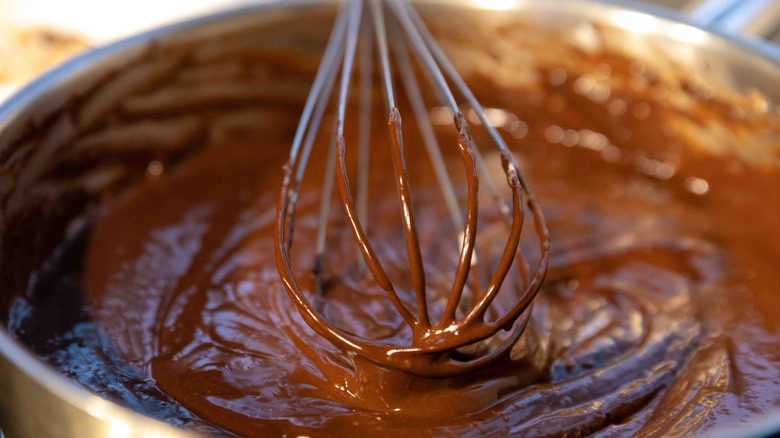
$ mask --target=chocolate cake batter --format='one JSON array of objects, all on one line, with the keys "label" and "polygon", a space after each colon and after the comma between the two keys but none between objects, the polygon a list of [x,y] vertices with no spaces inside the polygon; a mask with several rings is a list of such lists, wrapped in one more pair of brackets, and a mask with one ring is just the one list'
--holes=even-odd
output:
[{"label": "chocolate cake batter", "polygon": [[[279,279],[273,249],[277,201],[284,163],[300,108],[285,109],[258,119],[262,130],[210,140],[212,146],[189,154],[170,168],[150,167],[146,180],[117,198],[77,237],[63,244],[31,289],[64,293],[56,310],[34,299],[19,299],[11,309],[9,329],[84,386],[142,412],[194,430],[250,436],[679,436],[735,425],[780,407],[780,298],[779,171],[777,146],[778,117],[742,98],[724,98],[703,92],[695,81],[674,82],[619,54],[577,54],[582,57],[576,67],[538,66],[533,72],[541,79],[533,89],[514,87],[474,71],[466,75],[471,87],[492,112],[543,205],[552,239],[549,270],[524,332],[506,359],[470,372],[446,377],[423,377],[382,367],[338,349],[307,326],[291,303]],[[334,196],[321,285],[311,275],[326,135],[321,136],[301,191],[291,260],[305,294],[331,324],[359,336],[396,345],[409,345],[412,335],[381,289],[357,262],[357,249],[347,221]],[[406,152],[432,317],[443,314],[459,253],[458,233],[449,222],[410,113],[404,120]],[[403,302],[414,303],[401,223],[383,117],[374,117],[368,236]],[[487,279],[501,257],[508,230],[487,198],[480,209],[477,274]],[[430,113],[453,174],[463,176],[452,120]],[[50,334],[30,329],[32,319],[54,315],[65,306],[79,315]],[[520,274],[512,270],[490,312],[500,313],[516,300]],[[538,258],[536,236],[523,233],[521,249]],[[720,129],[724,138],[709,143],[689,133]],[[475,142],[489,145],[485,131],[472,121]],[[496,154],[483,149],[498,178],[503,178]],[[384,114],[377,89],[374,114]],[[736,145],[722,139],[732,135],[745,141]],[[347,133],[356,139],[355,119]]]}]

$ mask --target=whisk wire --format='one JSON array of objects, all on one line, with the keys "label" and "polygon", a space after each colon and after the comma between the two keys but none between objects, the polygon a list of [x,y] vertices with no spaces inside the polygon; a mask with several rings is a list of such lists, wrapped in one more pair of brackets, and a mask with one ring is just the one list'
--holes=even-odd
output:
[{"label": "whisk wire", "polygon": [[[427,72],[426,76],[435,90],[439,90],[438,96],[444,99],[442,103],[448,106],[455,119],[456,129],[460,130],[461,122],[466,119],[458,116],[460,108],[438,63],[438,57],[432,52],[435,48],[441,50],[437,45],[432,47],[431,42],[436,43],[427,38],[423,31],[427,32],[427,28],[419,27],[425,23],[416,22],[412,13],[416,13],[407,0],[390,0],[390,4],[415,54]],[[480,153],[479,149],[476,145],[472,145],[478,167],[490,192],[502,213],[505,217],[509,217],[509,209],[503,201],[503,197],[490,176],[491,173]]]},{"label": "whisk wire", "polygon": [[452,221],[456,229],[462,229],[464,225],[461,209],[453,183],[450,177],[437,139],[427,111],[423,96],[418,83],[415,79],[415,73],[400,35],[396,33],[391,40],[395,57],[406,95],[414,114],[427,153],[430,159]]},{"label": "whisk wire", "polygon": [[[285,180],[285,185],[289,199],[285,206],[283,221],[286,231],[286,237],[285,241],[286,251],[290,251],[294,233],[294,218],[298,192],[322,118],[328,104],[327,96],[331,93],[334,84],[338,69],[333,68],[342,54],[345,32],[346,6],[342,6],[336,19],[333,30],[328,40],[324,54],[305,104],[295,135],[288,160],[284,167],[290,172],[296,168],[294,177],[288,186]],[[291,175],[285,175],[286,180]]]},{"label": "whisk wire", "polygon": [[346,112],[352,80],[354,63],[361,19],[363,8],[363,1],[359,0],[351,0],[349,3],[349,13],[345,52],[343,60],[342,72],[339,91],[337,121],[338,119],[337,132],[338,137],[343,137]]},{"label": "whisk wire", "polygon": [[[370,19],[365,19],[362,28],[359,68],[360,72],[360,89],[358,143],[357,204],[358,217],[362,223],[367,224],[368,218],[368,201],[371,133],[371,123],[373,96],[373,39]],[[362,257],[358,257],[361,271],[366,267]],[[334,175],[330,175],[331,183]]]},{"label": "whisk wire", "polygon": [[[547,271],[549,246],[549,234],[540,205],[523,175],[519,171],[514,157],[502,137],[490,122],[485,112],[473,93],[462,78],[430,32],[419,14],[407,0],[391,0],[391,4],[397,5],[398,9],[404,10],[413,23],[412,29],[418,30],[426,44],[431,50],[435,59],[439,63],[460,92],[465,98],[489,133],[502,155],[502,163],[509,176],[508,182],[512,185],[511,177],[516,177],[520,186],[527,196],[527,203],[534,216],[534,223],[540,244],[540,254],[534,277],[529,282],[526,262],[522,253],[517,251],[517,256],[520,260],[518,264],[526,287],[525,291],[517,301],[510,311],[497,321],[497,325],[504,325],[526,309],[542,282]],[[503,202],[499,205],[505,206]]]},{"label": "whisk wire", "polygon": [[380,0],[370,0],[371,10],[378,49],[384,87],[388,110],[396,107],[394,87],[392,77],[387,39],[387,35],[383,7]]},{"label": "whisk wire", "polygon": [[[449,375],[464,372],[494,361],[509,351],[522,333],[529,319],[529,309],[546,273],[549,237],[540,206],[520,172],[514,158],[498,132],[489,122],[481,106],[433,38],[408,0],[350,0],[340,10],[296,132],[279,202],[275,248],[278,269],[288,294],[305,320],[313,329],[339,347],[360,354],[374,362],[423,375]],[[364,339],[333,326],[313,309],[297,283],[290,259],[295,208],[299,187],[339,70],[341,74],[337,95],[337,115],[328,153],[317,234],[316,285],[320,289],[319,277],[327,230],[327,217],[335,178],[347,220],[364,261],[377,285],[386,292],[393,306],[412,331],[412,344],[406,347],[387,345],[379,341]],[[367,22],[373,26],[388,114],[387,120],[394,173],[402,217],[412,288],[416,297],[416,312],[411,311],[399,296],[377,256],[365,233],[369,145],[370,131],[365,126],[360,128],[358,172],[358,207],[353,200],[346,162],[345,121],[361,24],[365,36]],[[405,92],[415,114],[422,137],[455,227],[463,229],[460,254],[447,304],[438,323],[432,325],[426,300],[425,272],[415,218],[405,156],[401,117],[397,107],[388,44],[388,29],[392,30],[390,40]],[[486,288],[480,292],[463,317],[456,316],[472,269],[477,230],[479,173],[483,175],[510,228],[501,259]],[[404,42],[408,42],[418,62],[437,94],[452,111],[458,134],[458,148],[468,184],[466,219],[464,224],[453,185],[425,108],[425,102]],[[503,201],[471,136],[470,128],[449,86],[448,78],[488,130],[499,150],[507,184],[512,193],[512,209]],[[491,322],[485,320],[486,313],[501,289],[516,259],[520,270],[523,290],[510,309]],[[527,204],[532,214],[541,249],[539,261],[531,279],[519,244]],[[360,123],[366,126],[371,103],[371,52],[363,46],[361,52]],[[454,350],[492,338],[502,329],[511,330],[510,334],[501,338],[483,355],[465,358]],[[383,8],[386,3],[393,12],[394,21],[386,21]],[[363,7],[367,1],[371,17],[363,20]],[[474,292],[481,290],[476,280]],[[367,37],[362,44],[372,44]]]},{"label": "whisk wire", "polygon": [[319,283],[322,265],[322,260],[325,250],[328,221],[333,190],[333,186],[335,182],[337,147],[337,137],[335,134],[336,129],[334,120],[333,131],[330,138],[330,144],[328,149],[325,174],[323,180],[320,206],[318,218],[317,235],[315,254],[314,272],[316,279]]}]

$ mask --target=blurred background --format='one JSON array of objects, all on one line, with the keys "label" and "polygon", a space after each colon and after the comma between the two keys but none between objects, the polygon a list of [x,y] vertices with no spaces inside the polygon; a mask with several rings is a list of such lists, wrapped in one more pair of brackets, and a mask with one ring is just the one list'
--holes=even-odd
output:
[{"label": "blurred background", "polygon": [[[103,44],[149,28],[225,8],[232,8],[269,0],[137,0],[130,2],[95,0],[0,0],[0,102],[25,83],[47,68],[91,46]],[[738,2],[753,2],[753,0],[645,0],[644,2],[679,10],[684,12],[706,2],[710,7]],[[761,37],[780,44],[780,34],[774,29],[761,29]],[[479,3],[501,5],[515,0],[475,0]],[[780,10],[780,0],[757,0],[757,3],[775,3]],[[617,0],[605,0],[616,3],[640,3],[643,1]]]},{"label": "blurred background", "polygon": [[[0,101],[45,69],[91,46],[103,44],[149,28],[225,8],[232,8],[269,0],[136,0],[132,2],[93,0],[0,0]],[[694,8],[706,0],[645,0],[644,2],[684,11]],[[761,36],[776,43],[780,43],[780,33],[764,29]],[[504,3],[511,0],[476,0],[481,3]],[[640,3],[643,1],[611,0],[616,3]],[[761,3],[773,2],[780,3],[774,0],[760,0]],[[734,0],[721,0],[720,3],[727,4]],[[720,0],[707,0],[711,4]]]}]

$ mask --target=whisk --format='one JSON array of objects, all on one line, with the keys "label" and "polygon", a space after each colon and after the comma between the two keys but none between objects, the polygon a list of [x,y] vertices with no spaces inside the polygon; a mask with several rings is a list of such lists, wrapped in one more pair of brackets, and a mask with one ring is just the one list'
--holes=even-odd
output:
[{"label": "whisk", "polygon": [[[532,304],[547,271],[549,236],[539,203],[522,175],[512,154],[501,136],[491,124],[479,103],[437,43],[409,0],[348,0],[339,10],[300,120],[286,165],[278,209],[275,248],[278,269],[288,294],[307,324],[340,349],[360,355],[377,364],[424,376],[451,376],[490,364],[508,353],[526,328]],[[328,210],[335,180],[348,221],[366,267],[413,333],[411,345],[391,345],[358,336],[335,327],[316,311],[299,286],[290,261],[297,198],[315,140],[338,76],[339,82],[336,97],[338,103],[335,133],[330,144],[320,207],[314,275],[319,277],[325,244]],[[443,312],[438,321],[432,321],[427,302],[425,277],[405,159],[401,118],[396,102],[390,50],[418,125],[453,223],[461,230],[459,258],[452,287]],[[401,300],[368,239],[363,225],[366,221],[369,138],[368,132],[373,49],[378,51],[392,152],[392,160],[401,208],[412,289],[416,297],[416,309]],[[478,191],[480,176],[484,178],[506,223],[508,236],[501,258],[485,289],[480,292],[468,288],[470,268],[477,262],[474,252],[477,237]],[[464,167],[468,186],[465,219],[431,125],[409,53],[409,47],[439,99],[454,115],[459,154]],[[344,126],[358,43],[362,31],[365,39],[372,38],[376,44],[361,44],[360,117],[357,204],[353,199],[345,158],[347,146],[344,135]],[[507,184],[511,192],[511,206],[507,204],[491,179],[485,163],[472,139],[469,126],[450,87],[450,82],[487,129],[499,152]],[[521,291],[509,310],[488,322],[486,315],[516,259],[521,276]],[[533,272],[518,247],[525,213],[524,204],[532,214],[540,248],[539,259]],[[466,290],[472,293],[470,308],[458,316]],[[475,348],[481,341],[502,338],[488,349]],[[503,329],[508,335],[497,336]]]}]

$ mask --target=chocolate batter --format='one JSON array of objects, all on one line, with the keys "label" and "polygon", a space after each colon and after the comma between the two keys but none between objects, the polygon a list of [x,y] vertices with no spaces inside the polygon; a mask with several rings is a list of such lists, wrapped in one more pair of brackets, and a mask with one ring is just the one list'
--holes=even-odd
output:
[{"label": "chocolate batter", "polygon": [[[33,284],[29,297],[59,291],[58,309],[33,298],[20,298],[11,309],[8,329],[85,386],[140,411],[195,430],[251,436],[659,436],[701,433],[737,424],[780,407],[780,295],[780,237],[777,233],[780,204],[777,140],[778,118],[747,99],[706,94],[695,81],[670,79],[618,53],[590,54],[576,52],[577,66],[538,65],[532,70],[541,80],[527,89],[470,71],[466,79],[492,112],[543,205],[552,239],[549,270],[525,330],[506,359],[468,373],[439,378],[423,377],[383,367],[337,349],[304,322],[282,287],[274,256],[273,237],[282,168],[300,109],[294,106],[256,119],[263,129],[208,139],[209,146],[178,159],[172,168],[150,167],[146,180],[117,198],[77,237],[64,244]],[[321,285],[311,275],[326,135],[322,135],[301,190],[291,260],[305,294],[331,324],[361,337],[408,346],[413,336],[382,290],[359,264],[350,226],[334,196]],[[432,317],[443,314],[459,257],[458,231],[450,224],[410,114],[404,120],[407,159]],[[368,235],[402,302],[415,303],[404,247],[404,237],[382,117],[375,117]],[[480,211],[477,275],[487,279],[501,257],[508,230],[487,198]],[[431,113],[454,176],[462,171],[452,120]],[[31,329],[33,320],[57,313],[65,302],[78,314],[46,334]],[[511,272],[490,312],[505,312],[516,300],[520,273]],[[312,71],[292,65],[271,77],[305,76]],[[536,257],[536,235],[522,235],[521,248]],[[490,144],[484,130],[472,122],[476,144]],[[723,137],[707,142],[690,132],[719,131]],[[497,155],[483,152],[502,178]],[[378,89],[374,114],[384,114]],[[354,119],[347,135],[357,138]]]}]

